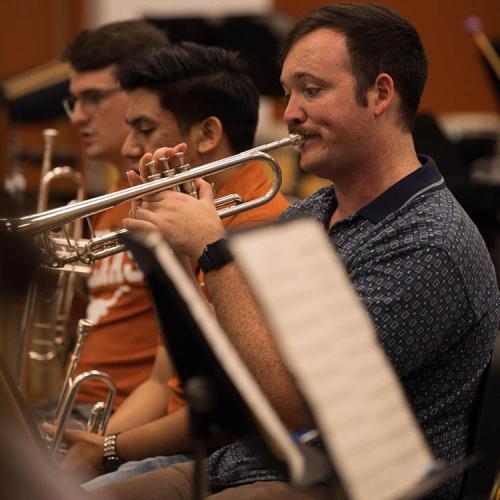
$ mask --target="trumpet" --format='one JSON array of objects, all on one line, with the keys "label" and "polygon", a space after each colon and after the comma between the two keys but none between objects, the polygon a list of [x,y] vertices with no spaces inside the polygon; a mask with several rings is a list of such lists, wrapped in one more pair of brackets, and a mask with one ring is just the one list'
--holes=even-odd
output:
[{"label": "trumpet", "polygon": [[[16,367],[16,379],[18,386],[22,390],[26,355],[31,359],[38,361],[51,361],[59,356],[65,341],[66,327],[74,292],[75,274],[72,269],[67,272],[59,270],[55,278],[55,286],[44,284],[38,275],[34,277],[30,285],[21,321],[21,330]],[[37,203],[37,212],[43,212],[47,209],[49,202],[50,186],[57,180],[64,178],[71,180],[76,189],[75,202],[82,202],[85,197],[85,190],[83,178],[80,173],[67,166],[52,168],[52,157],[54,143],[59,132],[54,129],[45,129],[43,133],[44,141],[44,151],[41,171],[40,186]],[[75,220],[66,236],[75,239],[81,239],[82,231],[82,225],[81,220]],[[32,339],[30,349],[26,345],[28,337]],[[79,271],[85,272],[89,271],[80,267]]]},{"label": "trumpet", "polygon": [[122,203],[181,186],[187,186],[187,191],[192,194],[193,187],[191,183],[197,178],[201,178],[236,167],[251,161],[262,161],[268,163],[272,170],[274,176],[272,185],[269,191],[260,197],[244,201],[237,193],[214,201],[216,207],[231,204],[217,211],[220,218],[227,217],[262,205],[270,201],[279,191],[282,179],[280,165],[266,152],[291,145],[298,145],[302,140],[301,135],[291,134],[286,138],[253,148],[244,152],[194,168],[181,164],[177,170],[170,168],[166,160],[164,172],[157,172],[154,165],[149,181],[142,184],[70,205],[18,218],[0,219],[0,226],[4,231],[13,232],[28,236],[40,236],[42,252],[47,259],[48,265],[56,268],[78,261],[88,264],[98,259],[124,251],[124,246],[119,239],[120,234],[125,233],[125,229],[110,233],[98,238],[88,240],[63,238],[54,238],[47,232],[71,222],[100,212]]},{"label": "trumpet", "polygon": [[73,408],[78,391],[81,385],[90,379],[99,380],[108,386],[108,394],[105,402],[98,402],[93,406],[90,417],[87,423],[87,431],[103,435],[112,412],[116,389],[115,383],[109,375],[103,372],[96,370],[92,370],[82,373],[73,379],[73,375],[77,367],[85,338],[91,331],[94,325],[91,321],[81,318],[78,324],[76,344],[67,370],[64,383],[57,406],[54,424],[56,429],[50,443],[50,452],[51,456],[55,456],[59,451],[60,445],[67,422]]}]

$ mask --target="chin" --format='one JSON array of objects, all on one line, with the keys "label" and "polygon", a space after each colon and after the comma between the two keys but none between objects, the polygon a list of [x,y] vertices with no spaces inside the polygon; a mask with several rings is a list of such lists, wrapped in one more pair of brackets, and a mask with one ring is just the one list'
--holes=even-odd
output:
[{"label": "chin", "polygon": [[86,155],[89,159],[99,161],[104,160],[104,156],[102,150],[94,145],[90,146],[85,149],[85,153]]},{"label": "chin", "polygon": [[302,153],[300,160],[300,166],[302,170],[306,173],[311,174],[315,174],[315,173],[317,169],[318,162],[318,158],[311,154],[306,152],[307,153]]}]

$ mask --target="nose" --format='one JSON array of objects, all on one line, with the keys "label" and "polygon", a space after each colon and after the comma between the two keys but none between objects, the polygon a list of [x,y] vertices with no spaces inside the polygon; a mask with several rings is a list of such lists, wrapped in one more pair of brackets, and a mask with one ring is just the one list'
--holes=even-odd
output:
[{"label": "nose", "polygon": [[292,94],[289,98],[287,104],[283,117],[288,126],[295,125],[304,123],[307,119],[306,114],[301,104],[300,99]]},{"label": "nose", "polygon": [[70,116],[70,120],[73,125],[79,125],[84,124],[88,122],[90,117],[89,116],[82,106],[79,100],[77,100],[74,107],[73,111]]},{"label": "nose", "polygon": [[131,132],[129,132],[126,137],[124,142],[121,148],[121,155],[124,157],[129,159],[134,164],[138,162],[144,153],[144,149],[133,137]]}]

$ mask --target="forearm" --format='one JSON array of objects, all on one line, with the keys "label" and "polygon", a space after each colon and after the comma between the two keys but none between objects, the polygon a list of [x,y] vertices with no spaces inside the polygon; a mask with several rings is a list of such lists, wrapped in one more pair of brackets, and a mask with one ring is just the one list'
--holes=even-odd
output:
[{"label": "forearm", "polygon": [[291,428],[295,430],[311,425],[311,419],[293,379],[282,361],[269,331],[249,288],[238,270],[234,264],[230,264],[217,271],[213,271],[207,274],[206,281],[215,310],[219,321],[242,358],[277,412],[286,424]]},{"label": "forearm", "polygon": [[189,415],[188,407],[185,407],[180,410],[172,414],[163,417],[157,420],[122,433],[117,437],[117,452],[120,457],[126,460],[140,460],[148,457],[162,455],[170,455],[187,452],[190,448]]},{"label": "forearm", "polygon": [[132,393],[122,404],[112,417],[108,425],[107,433],[118,432],[122,432],[153,421],[165,416],[167,408],[168,397],[169,393],[165,385],[156,380],[148,379],[135,389]]}]

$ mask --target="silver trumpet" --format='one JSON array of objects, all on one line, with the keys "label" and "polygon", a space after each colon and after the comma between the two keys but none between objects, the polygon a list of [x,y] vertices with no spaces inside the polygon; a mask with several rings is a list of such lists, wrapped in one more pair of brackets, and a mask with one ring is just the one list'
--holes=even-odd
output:
[{"label": "silver trumpet", "polygon": [[82,373],[74,378],[72,378],[77,367],[85,338],[91,332],[93,325],[91,321],[82,318],[78,323],[77,338],[74,350],[67,370],[63,388],[58,401],[54,423],[56,429],[50,443],[50,453],[53,457],[59,452],[64,430],[73,408],[78,391],[81,385],[90,379],[99,380],[108,386],[108,394],[105,402],[99,402],[95,404],[91,412],[91,415],[87,423],[87,431],[96,433],[102,435],[104,434],[112,411],[116,390],[115,383],[109,375],[100,371],[92,370]]},{"label": "silver trumpet", "polygon": [[[26,357],[38,361],[51,361],[59,356],[63,350],[66,337],[67,323],[74,293],[75,277],[75,270],[82,272],[89,272],[86,268],[73,266],[69,269],[57,269],[55,275],[51,277],[50,285],[38,275],[33,278],[28,293],[21,322],[20,342],[16,367],[16,379],[18,386],[22,391]],[[40,182],[37,204],[37,212],[45,212],[49,204],[50,189],[54,182],[63,178],[71,180],[75,187],[75,202],[82,202],[85,197],[84,181],[80,173],[67,166],[52,168],[53,146],[59,131],[53,129],[45,129],[43,133],[44,141],[44,153],[42,162]],[[82,220],[76,220],[64,228],[66,240],[79,240],[82,235]],[[27,346],[27,338],[31,338],[31,346]],[[54,236],[43,235],[49,239]]]},{"label": "silver trumpet", "polygon": [[42,251],[47,258],[48,265],[56,268],[75,262],[92,263],[97,259],[118,253],[125,249],[119,238],[120,234],[127,231],[123,229],[100,237],[87,240],[66,238],[57,238],[47,233],[53,229],[100,212],[120,204],[165,190],[180,188],[191,195],[195,193],[193,180],[215,174],[241,165],[251,161],[263,161],[269,164],[274,174],[273,184],[269,191],[261,197],[244,201],[237,193],[215,200],[216,207],[231,205],[218,210],[218,215],[223,218],[260,206],[270,201],[278,192],[281,186],[282,177],[279,164],[266,152],[291,145],[297,145],[302,141],[302,137],[296,134],[291,134],[286,138],[266,144],[226,158],[193,168],[184,164],[181,156],[179,156],[180,164],[177,168],[171,168],[167,160],[162,160],[164,169],[158,173],[155,165],[150,165],[151,171],[148,181],[143,184],[100,196],[70,205],[18,218],[0,219],[0,230],[17,233],[23,235],[40,237]]}]

